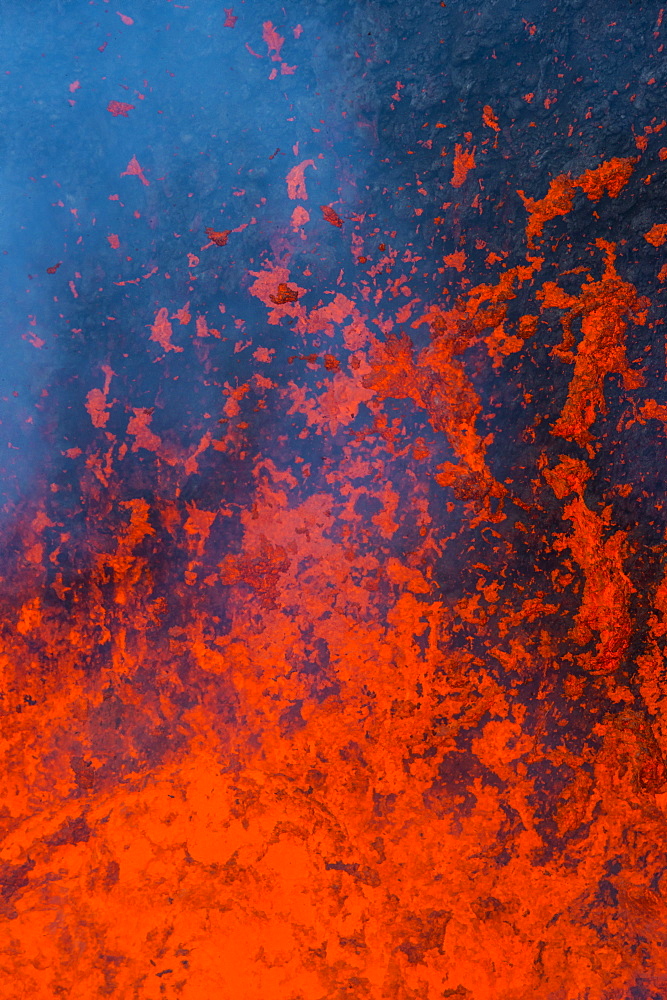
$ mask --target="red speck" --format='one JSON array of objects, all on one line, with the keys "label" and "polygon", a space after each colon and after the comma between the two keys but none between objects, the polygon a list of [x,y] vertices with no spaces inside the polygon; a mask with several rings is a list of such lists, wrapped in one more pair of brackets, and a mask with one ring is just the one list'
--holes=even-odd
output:
[{"label": "red speck", "polygon": [[337,213],[330,207],[323,204],[320,208],[324,219],[332,225],[333,225],[341,229],[343,224],[341,219]]},{"label": "red speck", "polygon": [[644,239],[651,244],[656,247],[663,245],[667,240],[667,224],[655,224],[648,232],[644,234]]},{"label": "red speck", "polygon": [[453,174],[451,182],[452,187],[458,188],[462,186],[466,179],[468,172],[475,168],[475,146],[472,150],[466,149],[460,144],[455,144],[455,154],[453,168]]},{"label": "red speck", "polygon": [[454,269],[459,272],[463,272],[465,268],[466,255],[464,251],[460,250],[443,257],[443,262],[446,266]]},{"label": "red speck", "polygon": [[225,246],[228,241],[228,237],[232,230],[220,231],[216,231],[211,228],[206,228],[205,232],[210,241],[219,246]]},{"label": "red speck", "polygon": [[72,93],[76,91],[76,90],[80,88],[80,82],[77,80],[75,81],[69,85],[69,91]]},{"label": "red speck", "polygon": [[198,265],[201,259],[194,254],[188,253],[188,267],[192,268]]},{"label": "red speck", "polygon": [[298,39],[301,35],[303,31],[303,28],[301,24],[298,24],[293,30],[293,34],[296,39]]},{"label": "red speck", "polygon": [[98,49],[99,52],[104,52],[108,44],[108,42],[104,42]]},{"label": "red speck", "polygon": [[483,121],[488,127],[492,128],[495,132],[499,132],[500,129],[497,118],[491,106],[485,105],[483,109]]},{"label": "red speck", "polygon": [[269,297],[274,304],[283,304],[297,301],[298,297],[298,291],[292,289],[285,283],[280,283],[278,286],[277,295],[270,294]]},{"label": "red speck", "polygon": [[121,116],[128,117],[127,111],[135,109],[133,105],[113,100],[107,105],[107,109],[114,117]]},{"label": "red speck", "polygon": [[276,32],[271,21],[263,22],[263,38],[267,45],[271,58],[275,61],[280,61],[280,51],[285,39]]},{"label": "red speck", "polygon": [[122,172],[120,176],[134,175],[139,177],[145,186],[149,186],[149,181],[147,181],[139,164],[135,156],[133,156],[127,167],[126,171]]},{"label": "red speck", "polygon": [[121,19],[123,23],[127,25],[131,25],[134,24],[134,20],[130,17],[126,15],[121,14],[120,12],[116,12],[117,14]]},{"label": "red speck", "polygon": [[226,17],[224,22],[223,27],[233,28],[238,20],[238,16],[233,15],[233,8],[228,9],[224,9]]},{"label": "red speck", "polygon": [[52,274],[56,273],[56,272],[61,265],[62,262],[58,262],[57,264],[47,268],[46,270],[48,274]]},{"label": "red speck", "polygon": [[305,168],[309,165],[317,170],[314,160],[310,159],[302,162],[291,169],[286,176],[288,191],[288,197],[293,200],[298,199],[307,200],[308,197],[305,182]]},{"label": "red speck", "polygon": [[118,249],[120,245],[119,238],[116,234],[110,234],[106,237],[111,247],[115,249]]}]

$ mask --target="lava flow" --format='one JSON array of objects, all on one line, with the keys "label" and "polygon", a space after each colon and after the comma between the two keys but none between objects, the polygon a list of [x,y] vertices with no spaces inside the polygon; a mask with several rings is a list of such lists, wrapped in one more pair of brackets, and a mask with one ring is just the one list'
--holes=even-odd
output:
[{"label": "lava flow", "polygon": [[[568,0],[579,24],[566,46],[554,12],[537,25],[485,2],[476,14],[418,3],[399,28],[399,5],[330,5],[338,33],[315,3],[226,8],[108,11],[76,1],[87,56],[57,55],[78,79],[54,118],[82,147],[75,162],[58,146],[50,164],[32,139],[35,199],[46,219],[42,230],[16,228],[16,283],[5,307],[13,317],[0,415],[9,446],[2,462],[2,808],[0,995],[7,1000],[108,997],[148,1000],[656,1000],[667,992],[667,718],[664,450],[667,438],[666,359],[660,304],[667,272],[660,256],[667,228],[658,197],[667,155],[649,92],[635,103],[606,77],[605,104],[577,104],[586,7]],[[536,47],[562,47],[551,69],[532,70]],[[661,50],[660,22],[649,26],[642,58]],[[615,111],[618,128],[587,132],[589,119]],[[39,64],[27,35],[13,69]],[[632,11],[613,25],[623,40],[636,28]],[[478,44],[490,78],[478,81],[472,63]]]}]

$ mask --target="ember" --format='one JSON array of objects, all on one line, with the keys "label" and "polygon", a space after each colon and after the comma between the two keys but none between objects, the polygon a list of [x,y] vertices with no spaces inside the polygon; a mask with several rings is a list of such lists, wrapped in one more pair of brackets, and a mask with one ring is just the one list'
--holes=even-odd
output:
[{"label": "ember", "polygon": [[270,295],[269,297],[275,304],[283,304],[298,301],[298,293],[295,289],[291,289],[286,283],[279,283],[276,295]]},{"label": "ember", "polygon": [[228,240],[231,230],[219,231],[214,230],[211,228],[206,228],[205,232],[210,241],[219,246],[223,246],[227,245]]}]

